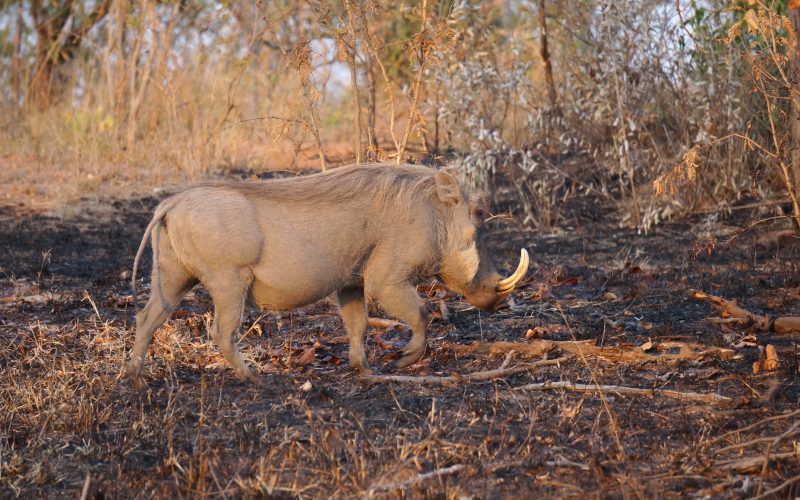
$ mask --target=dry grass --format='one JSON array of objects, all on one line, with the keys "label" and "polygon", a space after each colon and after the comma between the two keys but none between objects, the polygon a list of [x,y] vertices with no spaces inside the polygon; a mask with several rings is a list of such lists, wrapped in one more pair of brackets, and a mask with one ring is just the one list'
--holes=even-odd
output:
[{"label": "dry grass", "polygon": [[[452,378],[448,384],[368,384],[348,371],[341,323],[329,301],[288,313],[246,315],[240,345],[249,363],[258,368],[260,385],[236,381],[205,332],[210,298],[197,289],[157,334],[144,373],[149,386],[139,393],[119,373],[132,340],[127,279],[122,273],[137,241],[128,241],[129,230],[109,232],[109,222],[122,218],[142,227],[155,200],[104,207],[65,220],[28,216],[8,223],[0,238],[17,251],[0,261],[5,270],[0,287],[0,489],[5,495],[77,496],[89,477],[89,496],[257,496],[336,497],[413,495],[427,497],[487,496],[514,497],[531,492],[561,496],[594,494],[642,497],[657,495],[752,495],[781,486],[787,492],[799,470],[794,448],[797,356],[783,349],[778,373],[754,376],[749,368],[756,348],[736,347],[738,359],[704,358],[695,362],[639,362],[605,355],[616,348],[633,352],[650,339],[655,345],[690,336],[699,344],[727,348],[743,334],[735,325],[713,332],[701,323],[707,314],[676,289],[684,275],[692,285],[709,289],[708,279],[735,287],[731,274],[759,289],[767,272],[788,287],[795,280],[779,254],[757,259],[753,269],[701,260],[677,271],[663,248],[675,248],[675,234],[645,237],[626,232],[618,236],[649,260],[646,270],[609,259],[607,242],[590,239],[588,249],[571,237],[514,233],[537,251],[537,269],[528,286],[514,293],[514,307],[489,316],[473,311],[438,287],[426,292],[432,311],[445,301],[450,319],[432,322],[429,355],[402,375]],[[531,368],[542,356],[454,350],[452,345],[502,341],[524,342],[525,331],[539,327],[545,338],[570,346],[590,338],[607,347],[554,365]],[[385,373],[395,373],[391,359],[409,335],[380,322],[367,343],[369,357]],[[735,399],[730,406],[618,393],[612,386],[712,393]],[[515,389],[527,384],[561,380],[604,385],[603,391],[580,394],[559,390],[530,393]],[[30,237],[53,246],[48,266],[34,261],[42,256],[21,253]],[[462,376],[502,368],[504,376],[490,380]],[[508,266],[518,244],[508,241],[498,251]],[[81,228],[82,239],[63,239],[73,228]],[[770,465],[761,470],[769,446]]]}]

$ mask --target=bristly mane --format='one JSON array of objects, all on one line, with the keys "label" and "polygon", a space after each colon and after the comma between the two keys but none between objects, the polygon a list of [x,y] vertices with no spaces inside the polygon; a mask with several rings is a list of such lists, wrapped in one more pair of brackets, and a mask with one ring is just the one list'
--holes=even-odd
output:
[{"label": "bristly mane", "polygon": [[328,204],[355,200],[369,205],[403,211],[425,200],[436,196],[435,170],[427,167],[413,165],[377,164],[367,164],[356,166],[341,167],[326,172],[303,176],[254,182],[217,182],[200,184],[191,188],[212,186],[233,189],[270,200],[302,203],[304,206],[317,205],[321,208]]}]

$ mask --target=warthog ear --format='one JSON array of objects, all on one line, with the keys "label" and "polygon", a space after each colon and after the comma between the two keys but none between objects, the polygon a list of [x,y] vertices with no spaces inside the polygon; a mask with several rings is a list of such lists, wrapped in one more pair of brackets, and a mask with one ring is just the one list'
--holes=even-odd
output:
[{"label": "warthog ear", "polygon": [[443,202],[447,204],[456,204],[463,201],[463,195],[459,184],[456,178],[447,172],[443,171],[438,171],[434,176],[436,184],[438,197]]}]

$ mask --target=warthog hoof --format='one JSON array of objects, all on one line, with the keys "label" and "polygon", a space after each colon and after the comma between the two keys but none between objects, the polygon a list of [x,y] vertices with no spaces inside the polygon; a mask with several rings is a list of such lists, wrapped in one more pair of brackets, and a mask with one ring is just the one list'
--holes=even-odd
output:
[{"label": "warthog hoof", "polygon": [[358,374],[363,376],[366,375],[371,375],[375,374],[375,371],[369,366],[362,366],[360,367],[356,367]]},{"label": "warthog hoof", "polygon": [[127,363],[125,370],[126,375],[130,380],[133,386],[136,390],[140,390],[145,389],[146,385],[142,376],[141,375],[141,371],[142,365],[141,361],[136,361],[132,360]]},{"label": "warthog hoof", "polygon": [[367,360],[366,356],[363,352],[357,353],[351,353],[349,356],[349,362],[350,368],[357,371],[361,375],[370,375],[374,373],[370,366]]},{"label": "warthog hoof", "polygon": [[260,379],[256,375],[254,371],[249,368],[241,368],[235,370],[236,375],[238,379],[244,382],[250,382],[256,384],[260,384]]},{"label": "warthog hoof", "polygon": [[422,347],[414,349],[410,348],[411,347],[407,348],[402,351],[403,354],[397,364],[398,368],[404,368],[409,366],[415,363],[421,359],[425,353],[425,344]]}]

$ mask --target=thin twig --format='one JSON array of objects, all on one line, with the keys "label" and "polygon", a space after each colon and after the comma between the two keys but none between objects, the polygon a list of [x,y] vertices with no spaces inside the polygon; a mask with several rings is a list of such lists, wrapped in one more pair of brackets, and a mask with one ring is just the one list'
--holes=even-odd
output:
[{"label": "thin twig", "polygon": [[719,403],[728,403],[732,401],[731,398],[713,393],[682,392],[673,390],[663,389],[648,389],[611,385],[589,384],[574,383],[570,381],[547,381],[549,382],[535,383],[517,387],[516,390],[536,391],[562,389],[578,392],[611,392],[623,395],[650,396],[662,396],[680,400]]},{"label": "thin twig", "polygon": [[762,466],[761,475],[763,476],[766,472],[766,468],[769,461],[769,457],[772,450],[782,441],[787,438],[797,434],[797,430],[800,425],[800,420],[798,420],[786,431],[780,435],[774,438],[768,445],[765,451],[764,456],[765,456],[764,465]]},{"label": "thin twig", "polygon": [[231,123],[219,129],[216,133],[220,133],[233,127],[241,124],[250,122],[254,121],[275,120],[282,121],[288,123],[293,123],[301,125],[307,127],[309,126],[308,122],[302,120],[270,115],[266,115],[264,116],[254,117],[241,120]]},{"label": "thin twig", "polygon": [[776,495],[788,487],[800,481],[800,475],[798,475],[788,479],[782,483],[778,486],[767,491],[752,498],[752,500],[758,500],[771,497],[774,495]]},{"label": "thin twig", "polygon": [[716,462],[713,466],[732,470],[743,473],[746,472],[754,472],[764,465],[765,462],[785,460],[792,458],[800,458],[799,451],[792,451],[790,452],[772,454],[768,457],[763,455],[747,457],[741,459],[728,461]]},{"label": "thin twig", "polygon": [[707,442],[706,444],[709,445],[717,442],[737,433],[748,431],[767,423],[778,420],[789,418],[800,414],[800,409],[792,412],[766,418],[742,428],[730,431]]},{"label": "thin twig", "polygon": [[404,489],[417,483],[434,478],[457,473],[466,468],[466,465],[461,464],[457,464],[452,466],[434,470],[429,472],[416,475],[406,480],[385,484],[381,484],[370,487],[361,499],[366,499],[371,498],[372,494],[379,491],[384,491],[400,489]]},{"label": "thin twig", "polygon": [[[772,437],[763,437],[754,439],[744,442],[732,445],[727,446],[714,451],[713,454],[720,454],[738,449],[747,447],[753,445],[772,442],[776,438]],[[800,433],[800,431],[796,430],[792,434],[783,437],[790,437]]]},{"label": "thin twig", "polygon": [[530,371],[541,367],[558,365],[569,360],[573,356],[566,356],[558,358],[540,361],[510,368],[502,368],[472,373],[463,375],[443,376],[416,376],[394,375],[365,375],[358,378],[367,382],[383,383],[381,382],[396,382],[422,384],[439,384],[483,382],[492,380]]},{"label": "thin twig", "polygon": [[81,493],[80,500],[86,500],[88,497],[89,489],[91,481],[91,472],[87,471]]}]

